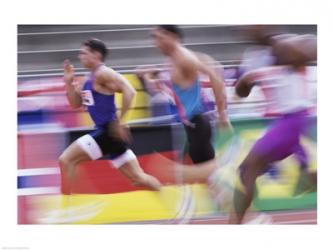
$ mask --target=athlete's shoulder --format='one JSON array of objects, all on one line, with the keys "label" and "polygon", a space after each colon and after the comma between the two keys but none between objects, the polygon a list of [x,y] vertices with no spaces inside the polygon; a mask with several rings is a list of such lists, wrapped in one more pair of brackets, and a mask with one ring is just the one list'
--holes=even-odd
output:
[{"label": "athlete's shoulder", "polygon": [[216,59],[209,55],[201,52],[194,52],[199,61],[209,65],[217,65],[219,64]]},{"label": "athlete's shoulder", "polygon": [[115,74],[118,73],[115,70],[110,67],[109,67],[105,65],[104,65],[98,69],[96,73],[96,76],[99,75]]},{"label": "athlete's shoulder", "polygon": [[100,67],[100,69],[98,69],[95,75],[96,75],[96,79],[100,80],[101,81],[107,81],[111,80],[117,76],[115,75],[119,74],[114,70],[111,68],[104,65],[105,66]]},{"label": "athlete's shoulder", "polygon": [[188,59],[192,60],[196,58],[194,51],[183,46],[182,45],[178,51],[178,56],[183,58],[184,59]]},{"label": "athlete's shoulder", "polygon": [[209,60],[213,60],[213,57],[212,57],[205,53],[196,51],[193,51],[193,53],[197,58],[202,59]]}]

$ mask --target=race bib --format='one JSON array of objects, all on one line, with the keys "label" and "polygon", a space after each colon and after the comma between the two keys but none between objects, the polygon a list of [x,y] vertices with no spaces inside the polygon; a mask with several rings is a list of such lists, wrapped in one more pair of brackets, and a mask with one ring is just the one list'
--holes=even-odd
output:
[{"label": "race bib", "polygon": [[94,104],[94,100],[91,90],[82,90],[81,93],[82,103],[87,106],[93,106]]}]

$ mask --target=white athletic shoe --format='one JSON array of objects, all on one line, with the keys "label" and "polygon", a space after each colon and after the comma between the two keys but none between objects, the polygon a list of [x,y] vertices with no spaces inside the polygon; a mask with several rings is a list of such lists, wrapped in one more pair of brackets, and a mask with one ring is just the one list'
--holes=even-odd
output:
[{"label": "white athletic shoe", "polygon": [[258,224],[273,224],[273,220],[271,216],[267,214],[262,213],[260,214],[253,219],[243,224],[253,224],[251,225]]},{"label": "white athletic shoe", "polygon": [[233,204],[234,182],[234,176],[230,173],[228,169],[224,168],[219,168],[209,177],[208,182],[209,189],[210,193],[217,204],[221,213],[229,213],[231,209]]}]

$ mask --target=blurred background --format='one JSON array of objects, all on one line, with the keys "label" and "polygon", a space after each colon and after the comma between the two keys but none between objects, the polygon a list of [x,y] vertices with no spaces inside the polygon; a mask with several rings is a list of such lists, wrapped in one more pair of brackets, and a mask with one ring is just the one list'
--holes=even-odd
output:
[{"label": "blurred background", "polygon": [[[184,148],[184,132],[175,112],[174,105],[168,96],[158,96],[140,81],[135,74],[137,67],[156,67],[165,66],[165,60],[152,43],[149,33],[154,25],[18,25],[18,80],[17,94],[18,122],[18,224],[61,223],[93,224],[98,223],[211,223],[225,224],[225,217],[221,216],[204,184],[182,185],[178,183],[170,184],[159,194],[133,187],[126,178],[111,167],[108,158],[85,164],[78,169],[78,176],[73,188],[75,194],[69,201],[60,194],[60,173],[57,160],[62,151],[77,138],[92,130],[93,124],[88,115],[83,108],[74,110],[70,108],[66,98],[63,80],[62,66],[64,59],[70,59],[74,65],[77,77],[82,77],[87,73],[79,63],[77,56],[82,42],[92,37],[100,39],[106,43],[110,53],[105,64],[123,74],[137,90],[135,102],[127,117],[133,137],[132,147],[144,169],[150,173],[150,160],[156,151],[175,160]],[[249,97],[243,99],[235,98],[234,85],[240,74],[248,65],[244,65],[244,54],[257,49],[258,45],[243,31],[248,26],[224,25],[181,25],[185,37],[184,45],[192,50],[206,53],[223,65],[224,71],[217,68],[224,77],[227,91],[228,107],[227,111],[240,141],[237,151],[235,162],[242,160],[254,142],[276,117],[267,110],[267,101],[260,88],[254,88]],[[307,191],[306,184],[300,181],[300,172],[295,159],[290,157],[275,166],[257,181],[257,192],[253,209],[273,213],[277,223],[304,224],[316,224],[316,213],[317,199],[316,190]],[[317,95],[317,62],[311,62],[306,69],[306,77],[309,88],[313,125],[308,137],[301,138],[311,163],[310,168],[315,172],[317,167],[316,160],[317,117],[316,113]],[[275,25],[272,29],[287,33],[302,34],[317,34],[317,25]],[[215,104],[208,77],[200,76],[208,114],[211,111],[213,126]],[[121,95],[116,94],[116,103],[119,110],[121,106]]]}]

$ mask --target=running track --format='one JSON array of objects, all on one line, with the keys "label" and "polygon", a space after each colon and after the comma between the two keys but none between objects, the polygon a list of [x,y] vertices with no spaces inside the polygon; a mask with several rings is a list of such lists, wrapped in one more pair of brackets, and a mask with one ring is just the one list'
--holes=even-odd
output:
[{"label": "running track", "polygon": [[[312,225],[317,224],[317,210],[301,210],[293,211],[289,210],[285,211],[265,212],[272,217],[273,224],[288,225]],[[215,217],[203,218],[199,218],[191,219],[188,224],[200,224],[205,225],[218,224],[220,225],[227,224],[227,216],[213,216]],[[129,223],[124,224],[178,224],[174,221],[166,221],[163,220],[159,221],[149,221]]]},{"label": "running track", "polygon": [[[305,224],[317,224],[317,211],[315,210],[300,210],[298,211],[286,211],[272,212],[266,213],[271,216],[273,220],[273,224],[296,224],[294,225],[300,224],[304,225]],[[227,224],[227,219],[224,215],[224,217],[219,216],[221,217],[210,218],[200,219],[192,219],[190,223],[191,224]]]}]

